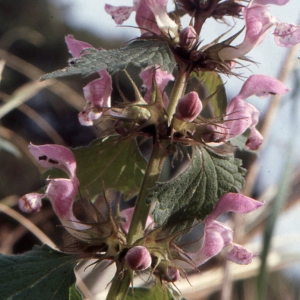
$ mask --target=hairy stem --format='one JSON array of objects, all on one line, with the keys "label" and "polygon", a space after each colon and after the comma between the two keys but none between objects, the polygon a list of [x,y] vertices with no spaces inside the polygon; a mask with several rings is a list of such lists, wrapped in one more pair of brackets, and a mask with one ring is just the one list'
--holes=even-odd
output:
[{"label": "hairy stem", "polygon": [[166,146],[163,140],[161,143],[154,143],[152,151],[143,180],[140,192],[137,198],[136,204],[129,231],[127,239],[128,244],[131,245],[137,240],[143,237],[145,227],[148,215],[149,215],[150,205],[146,205],[146,197],[150,189],[154,187],[158,179],[161,172],[163,162],[167,154],[166,150]]},{"label": "hairy stem", "polygon": [[131,280],[132,276],[132,271],[128,270],[125,270],[121,279],[119,275],[120,274],[116,274],[113,280],[108,294],[106,299],[109,300],[124,300],[126,299]]},{"label": "hairy stem", "polygon": [[178,101],[183,95],[185,91],[189,75],[190,72],[189,72],[184,69],[179,68],[178,74],[173,88],[172,93],[170,97],[169,104],[167,109],[168,119],[168,123],[170,124],[176,109]]}]

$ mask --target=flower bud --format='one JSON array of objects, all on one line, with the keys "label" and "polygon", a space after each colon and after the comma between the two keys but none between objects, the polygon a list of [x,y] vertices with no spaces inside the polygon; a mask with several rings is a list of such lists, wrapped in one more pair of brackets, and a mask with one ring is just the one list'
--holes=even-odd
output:
[{"label": "flower bud", "polygon": [[163,260],[160,263],[156,268],[154,271],[154,274],[158,276],[161,280],[168,282],[175,282],[180,278],[180,274],[178,269],[167,262]]},{"label": "flower bud", "polygon": [[180,99],[176,108],[175,117],[180,120],[187,122],[192,122],[200,113],[202,109],[202,103],[197,93],[195,92],[190,92],[184,96]]},{"label": "flower bud", "polygon": [[137,270],[139,271],[147,269],[151,265],[152,261],[151,255],[150,254],[146,247],[142,246],[136,246],[132,248],[126,253],[125,260],[127,266],[133,270]]},{"label": "flower bud", "polygon": [[179,37],[181,46],[186,49],[191,49],[195,44],[197,40],[197,34],[194,28],[195,27],[189,26],[181,30]]}]

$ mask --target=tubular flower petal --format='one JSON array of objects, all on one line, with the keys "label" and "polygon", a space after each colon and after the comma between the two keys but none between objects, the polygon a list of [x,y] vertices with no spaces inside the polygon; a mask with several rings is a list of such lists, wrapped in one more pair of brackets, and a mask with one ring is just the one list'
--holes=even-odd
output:
[{"label": "tubular flower petal", "polygon": [[251,262],[253,257],[256,255],[239,245],[233,243],[233,231],[228,227],[215,220],[219,216],[223,213],[229,212],[233,212],[242,214],[254,211],[264,204],[253,199],[240,194],[232,193],[227,193],[220,198],[213,211],[205,220],[205,225],[202,246],[197,252],[189,253],[189,256],[196,266],[198,266],[204,263],[211,258],[219,253],[224,248],[229,245],[233,245],[233,249],[228,252],[227,259],[239,264],[247,264]]},{"label": "tubular flower petal", "polygon": [[89,126],[93,125],[93,120],[98,119],[102,115],[103,109],[111,107],[111,103],[112,81],[110,74],[105,70],[100,70],[99,73],[101,77],[92,81],[86,85],[83,89],[84,95],[87,103],[83,111],[79,113],[79,120],[82,125]]},{"label": "tubular flower petal", "polygon": [[44,145],[38,146],[34,145],[30,145],[29,150],[38,162],[45,168],[51,168],[53,167],[58,168],[66,172],[70,179],[61,178],[55,179],[50,179],[45,194],[40,194],[34,193],[28,194],[19,199],[19,207],[22,211],[27,212],[39,211],[41,206],[41,199],[47,197],[51,202],[53,209],[63,226],[74,236],[82,240],[85,240],[89,238],[89,234],[79,231],[89,229],[90,227],[81,223],[73,214],[73,202],[77,192],[79,183],[76,174],[76,164],[74,155],[68,148],[58,145]]},{"label": "tubular flower petal", "polygon": [[[82,112],[78,114],[79,122],[84,126],[93,126],[93,120],[100,118],[104,108],[110,108],[111,104],[112,80],[110,74],[105,70],[100,70],[99,72],[100,78],[94,80],[86,85],[83,89],[84,95],[87,102],[85,107]],[[74,58],[80,58],[83,50],[89,48],[93,48],[90,44],[77,40],[71,35],[64,37],[70,53]]]},{"label": "tubular flower petal", "polygon": [[149,103],[150,99],[152,90],[153,79],[156,83],[160,91],[163,96],[163,98],[165,109],[167,106],[169,101],[168,97],[166,93],[164,93],[164,90],[167,85],[169,81],[173,81],[174,80],[174,76],[166,71],[164,71],[160,68],[157,66],[153,67],[148,67],[142,71],[139,75],[142,80],[143,80],[143,84],[147,89],[147,91],[144,97],[145,101]]},{"label": "tubular flower petal", "polygon": [[257,45],[261,43],[264,38],[266,32],[273,24],[273,19],[269,13],[268,8],[262,5],[257,5],[251,6],[250,5],[244,9],[244,16],[245,22],[246,32],[244,40],[240,45],[233,47],[227,47],[221,50],[218,55],[220,59],[224,61],[228,60],[232,60],[243,57],[249,52]]},{"label": "tubular flower petal", "polygon": [[265,75],[252,75],[247,79],[238,95],[231,100],[226,110],[225,124],[228,128],[230,138],[240,135],[247,129],[249,128],[251,132],[246,145],[250,150],[256,150],[261,144],[263,139],[260,133],[256,130],[255,126],[258,124],[259,118],[259,111],[253,106],[245,102],[244,100],[253,95],[260,97],[265,97],[271,94],[276,94],[283,95],[290,89],[278,80]]},{"label": "tubular flower petal", "polygon": [[172,40],[178,40],[179,42],[179,37],[178,26],[168,15],[167,10],[167,6],[168,0],[145,0],[146,3],[154,14],[157,25],[165,35],[169,36]]},{"label": "tubular flower petal", "polygon": [[203,264],[211,258],[215,256],[220,253],[222,249],[232,242],[233,236],[233,231],[229,228],[214,220],[213,222],[205,224],[204,234],[203,239],[202,245],[199,251],[193,253],[189,253],[189,256],[196,266],[199,266]]},{"label": "tubular flower petal", "polygon": [[214,220],[218,217],[223,213],[232,212],[242,214],[251,212],[257,209],[263,205],[263,203],[257,201],[251,198],[238,193],[227,193],[222,196],[217,203],[213,211],[207,218],[207,222]]}]

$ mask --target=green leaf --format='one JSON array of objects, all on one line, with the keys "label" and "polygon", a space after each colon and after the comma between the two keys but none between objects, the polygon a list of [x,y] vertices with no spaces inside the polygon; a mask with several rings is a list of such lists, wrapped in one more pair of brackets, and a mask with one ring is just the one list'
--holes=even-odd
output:
[{"label": "green leaf", "polygon": [[30,251],[21,255],[0,255],[0,300],[6,300],[10,299],[15,300],[27,299],[58,300],[64,300],[69,299],[70,288],[75,282],[75,277],[73,269],[76,264],[76,257],[72,255],[68,255],[54,250],[45,245],[41,247],[36,246]]},{"label": "green leaf", "polygon": [[67,68],[44,75],[41,79],[42,81],[46,79],[61,77],[78,74],[83,76],[87,76],[105,68],[111,74],[119,70],[125,69],[130,63],[136,66],[143,68],[153,65],[159,65],[162,69],[171,73],[176,64],[172,53],[166,43],[160,40],[149,40],[137,40],[119,49],[108,50],[104,51],[93,48],[85,49],[83,52],[83,56],[72,61]]},{"label": "green leaf", "polygon": [[136,288],[130,289],[126,298],[126,300],[136,300],[140,299],[145,300],[172,300],[174,299],[170,292],[167,288],[166,286],[162,286],[162,284],[158,283],[151,288],[152,289],[144,288]]},{"label": "green leaf", "polygon": [[140,154],[134,139],[127,139],[121,140],[117,137],[113,137],[106,139],[101,139],[95,140],[92,144],[87,147],[78,148],[73,151],[77,162],[77,175],[80,182],[81,191],[84,195],[86,189],[89,196],[93,196],[102,192],[102,182],[104,182],[104,187],[107,189],[114,189],[122,192],[127,200],[138,193],[146,166],[146,161]]},{"label": "green leaf", "polygon": [[227,99],[225,90],[222,79],[221,79],[220,75],[216,72],[200,72],[196,76],[194,72],[192,76],[195,76],[205,87],[207,91],[207,95],[209,96],[216,92],[218,89],[218,91],[215,95],[214,94],[210,100],[210,102],[214,108],[214,112],[216,117],[225,115],[227,104]]},{"label": "green leaf", "polygon": [[81,295],[77,289],[74,283],[69,289],[69,300],[82,300],[82,296]]},{"label": "green leaf", "polygon": [[147,197],[147,203],[158,201],[153,213],[155,221],[159,226],[165,224],[165,228],[170,227],[174,232],[176,226],[176,230],[182,229],[189,227],[195,218],[202,221],[207,215],[211,213],[218,199],[224,194],[230,192],[237,192],[241,190],[244,184],[245,169],[241,168],[241,160],[237,159],[232,155],[223,155],[217,154],[206,148],[202,147],[194,147],[191,163],[187,169],[177,177],[170,181],[162,183],[158,183],[154,189],[153,188]]}]

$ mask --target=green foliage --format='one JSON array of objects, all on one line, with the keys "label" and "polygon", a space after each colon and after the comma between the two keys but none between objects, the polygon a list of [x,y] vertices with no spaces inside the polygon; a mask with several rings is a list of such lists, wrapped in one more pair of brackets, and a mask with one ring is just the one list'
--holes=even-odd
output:
[{"label": "green foliage", "polygon": [[214,108],[214,112],[216,117],[221,116],[226,112],[227,103],[227,99],[225,90],[223,82],[220,76],[217,72],[200,72],[197,75],[193,72],[193,76],[199,80],[205,87],[207,91],[208,96],[213,95],[211,94],[215,93],[210,100],[210,102]]},{"label": "green foliage", "polygon": [[90,48],[83,51],[83,56],[72,61],[67,68],[44,75],[41,80],[79,74],[86,76],[90,75],[103,69],[107,69],[111,74],[119,70],[125,69],[130,63],[136,66],[143,68],[153,65],[160,65],[161,68],[171,73],[176,63],[172,54],[168,46],[165,42],[158,40],[137,40],[119,49],[115,49],[104,51],[98,50],[94,48]]},{"label": "green foliage", "polygon": [[170,181],[162,183],[158,183],[155,188],[151,190],[147,198],[148,203],[158,201],[153,213],[155,221],[159,226],[165,224],[165,228],[170,227],[172,231],[186,228],[190,226],[194,219],[203,220],[213,209],[215,204],[222,195],[228,192],[237,192],[241,190],[244,184],[244,177],[245,171],[241,166],[241,161],[232,155],[221,155],[213,152],[207,148],[201,147],[194,147],[191,162],[188,168],[176,178]]},{"label": "green foliage", "polygon": [[131,288],[126,299],[127,300],[135,300],[139,299],[146,300],[172,300],[174,299],[167,287],[162,286],[162,284],[158,283],[151,288],[152,289],[144,288]]},{"label": "green foliage", "polygon": [[72,300],[82,300],[82,297],[78,290],[77,291],[76,287],[74,283],[69,289],[69,298],[67,299]]},{"label": "green foliage", "polygon": [[76,264],[76,257],[72,255],[68,255],[54,250],[45,245],[41,247],[36,246],[30,251],[21,255],[0,255],[0,300],[11,299],[16,300],[23,299],[64,300],[69,299],[76,300],[81,298],[70,297],[70,294],[75,295],[74,291],[70,288],[75,282],[75,276],[73,270]]},{"label": "green foliage", "polygon": [[138,193],[146,166],[146,161],[141,157],[134,139],[129,139],[121,140],[115,136],[107,139],[97,139],[92,144],[87,147],[83,147],[75,149],[74,152],[77,164],[77,175],[80,182],[81,190],[84,194],[86,189],[89,196],[93,196],[102,192],[102,181],[106,189],[115,189],[123,193],[126,199],[130,198]]}]

